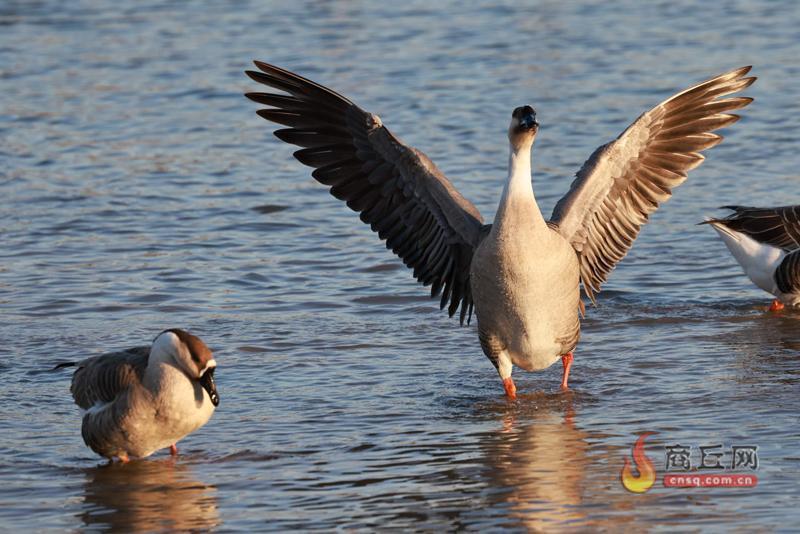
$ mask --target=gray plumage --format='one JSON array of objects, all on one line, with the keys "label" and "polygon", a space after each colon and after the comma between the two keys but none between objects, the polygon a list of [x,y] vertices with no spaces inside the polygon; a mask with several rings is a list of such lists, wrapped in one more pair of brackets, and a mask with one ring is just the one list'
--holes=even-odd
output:
[{"label": "gray plumage", "polygon": [[592,301],[611,270],[626,253],[649,216],[704,158],[698,153],[719,143],[723,137],[710,133],[739,119],[728,112],[748,106],[752,98],[721,98],[748,87],[756,78],[745,77],[751,67],[740,68],[689,88],[642,115],[615,140],[597,149],[582,167],[566,196],[559,201],[549,222],[543,218],[530,189],[530,143],[526,144],[525,132],[536,132],[535,112],[529,107],[515,109],[509,136],[512,141],[512,167],[516,164],[516,193],[504,195],[493,225],[483,225],[481,215],[422,152],[404,144],[383,125],[380,119],[327,88],[273,65],[256,61],[259,71],[246,71],[252,79],[287,94],[247,93],[248,98],[271,107],[257,111],[263,118],[290,127],[274,132],[281,140],[303,147],[293,154],[301,162],[315,168],[311,176],[331,188],[331,193],[357,212],[414,273],[419,282],[432,286],[431,296],[441,295],[441,305],[452,315],[460,308],[461,322],[471,315],[474,300],[482,348],[504,378],[510,375],[510,361],[527,369],[544,368],[560,355],[572,351],[579,338],[580,283]]},{"label": "gray plumage", "polygon": [[180,329],[170,329],[159,334],[152,346],[137,347],[89,358],[77,363],[70,389],[76,404],[86,411],[82,423],[82,435],[85,443],[95,452],[109,458],[145,457],[157,450],[171,445],[206,423],[213,413],[218,400],[213,374],[216,363],[210,350],[199,338]]},{"label": "gray plumage", "polygon": [[78,363],[72,378],[70,391],[77,405],[83,409],[87,410],[91,408],[97,403],[108,403],[113,401],[120,395],[129,390],[130,386],[142,381],[150,352],[150,346],[143,346],[127,349],[122,351],[89,358]]},{"label": "gray plumage", "polygon": [[[73,375],[70,391],[77,405],[88,412],[84,414],[81,431],[84,442],[94,451],[101,455],[109,457],[127,453],[124,434],[115,430],[127,426],[125,419],[129,414],[138,412],[137,407],[148,403],[150,396],[146,389],[139,386],[143,381],[151,347],[145,346],[89,358],[79,363]],[[106,406],[101,410],[91,410],[101,406]]]}]

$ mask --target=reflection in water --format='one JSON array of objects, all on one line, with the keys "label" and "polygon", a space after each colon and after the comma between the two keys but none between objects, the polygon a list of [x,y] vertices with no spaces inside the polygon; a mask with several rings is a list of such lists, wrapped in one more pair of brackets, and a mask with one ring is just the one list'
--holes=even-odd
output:
[{"label": "reflection in water", "polygon": [[[541,392],[520,396],[520,400],[501,416],[498,432],[483,445],[493,487],[504,489],[492,493],[492,505],[505,507],[514,523],[534,531],[547,531],[557,527],[576,526],[610,527],[624,525],[632,519],[628,510],[629,497],[619,484],[618,479],[622,455],[605,445],[592,451],[591,443],[604,443],[603,436],[585,431],[576,425],[576,400],[573,394],[551,394]],[[598,504],[608,515],[598,512]]]},{"label": "reflection in water", "polygon": [[84,497],[84,508],[81,517],[87,527],[102,527],[125,531],[177,531],[209,529],[219,525],[219,516],[214,487],[206,485],[192,477],[191,469],[171,457],[163,460],[135,461],[125,465],[116,463],[101,466],[87,470]]}]

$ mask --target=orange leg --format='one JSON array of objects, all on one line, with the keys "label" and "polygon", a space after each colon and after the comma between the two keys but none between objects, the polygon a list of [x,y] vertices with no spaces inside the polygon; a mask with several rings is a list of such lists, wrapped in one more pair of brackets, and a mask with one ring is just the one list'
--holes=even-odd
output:
[{"label": "orange leg", "polygon": [[774,312],[780,311],[784,309],[784,304],[778,300],[776,298],[769,307],[769,311]]},{"label": "orange leg", "polygon": [[178,454],[178,450],[176,446],[176,444],[172,444],[171,446],[170,444],[170,454],[174,456]]},{"label": "orange leg", "polygon": [[130,460],[127,454],[122,454],[118,456],[120,462],[124,464],[129,462]]},{"label": "orange leg", "polygon": [[516,399],[516,388],[512,378],[510,377],[503,379],[503,383],[506,395],[510,401]]},{"label": "orange leg", "polygon": [[562,376],[561,389],[566,391],[568,388],[568,380],[570,371],[573,361],[574,357],[572,352],[562,355],[563,372]]}]

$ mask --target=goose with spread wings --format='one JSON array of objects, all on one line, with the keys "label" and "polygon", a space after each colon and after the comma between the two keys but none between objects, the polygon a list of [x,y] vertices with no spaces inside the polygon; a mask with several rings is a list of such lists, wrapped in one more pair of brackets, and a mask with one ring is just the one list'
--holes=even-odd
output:
[{"label": "goose with spread wings", "polygon": [[773,311],[780,311],[786,304],[793,307],[800,306],[800,205],[766,208],[739,206],[726,206],[722,207],[734,212],[723,218],[708,218],[702,224],[710,224],[717,232],[731,253],[754,284],[775,297],[769,309]]},{"label": "goose with spread wings", "polygon": [[746,76],[751,67],[738,68],[682,91],[640,116],[616,139],[599,147],[581,167],[567,194],[558,202],[549,221],[544,218],[534,197],[531,178],[531,150],[539,127],[533,107],[521,106],[513,111],[508,133],[510,147],[508,175],[493,225],[485,225],[480,214],[424,153],[402,142],[375,116],[330,89],[277,66],[256,61],[257,70],[245,72],[255,81],[280,92],[249,92],[246,97],[268,107],[257,112],[263,118],[286,127],[273,132],[280,140],[302,147],[293,154],[302,163],[314,168],[312,176],[359,215],[413,272],[451,316],[458,313],[462,325],[475,311],[481,348],[501,376],[507,397],[516,398],[516,388],[510,374],[514,365],[526,370],[542,370],[561,358],[563,365],[561,388],[566,390],[583,309],[579,286],[592,302],[612,269],[623,258],[650,215],[704,158],[700,152],[718,144],[723,138],[712,132],[736,122],[739,117],[729,112],[748,106],[752,98],[729,96],[750,86],[756,78]]}]

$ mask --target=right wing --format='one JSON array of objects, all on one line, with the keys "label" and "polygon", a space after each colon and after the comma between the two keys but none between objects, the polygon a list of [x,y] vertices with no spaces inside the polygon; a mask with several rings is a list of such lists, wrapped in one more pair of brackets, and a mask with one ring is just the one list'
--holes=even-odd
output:
[{"label": "right wing", "polygon": [[282,141],[304,147],[293,154],[301,163],[315,168],[311,175],[318,181],[331,187],[330,193],[344,202],[360,216],[413,271],[416,278],[425,285],[432,285],[431,298],[441,294],[440,309],[449,302],[448,312],[451,317],[460,307],[460,322],[472,313],[472,299],[469,281],[469,269],[473,253],[481,237],[482,218],[476,207],[463,197],[425,154],[406,145],[385,128],[378,117],[363,110],[344,97],[325,87],[278,67],[256,61],[259,71],[246,71],[253,80],[288,94],[258,93],[245,94],[250,100],[272,107],[256,112],[263,118],[289,127],[274,132]]},{"label": "right wing", "polygon": [[77,405],[84,409],[88,410],[98,403],[108,403],[113,401],[133,384],[142,380],[146,368],[150,351],[150,346],[127,349],[121,352],[105,354],[85,359],[77,364],[77,368],[73,376],[70,390]]},{"label": "right wing", "polygon": [[617,139],[598,148],[582,166],[566,195],[557,203],[551,219],[560,234],[571,243],[579,255],[581,281],[586,294],[592,301],[612,269],[626,254],[651,213],[672,196],[672,190],[686,180],[688,172],[702,163],[705,157],[699,153],[718,144],[723,138],[711,132],[736,122],[739,116],[728,112],[746,107],[753,99],[744,97],[723,98],[750,86],[756,79],[746,76],[751,67],[743,67],[705,81],[675,95],[640,116]]},{"label": "right wing", "polygon": [[762,208],[739,206],[723,206],[722,209],[729,209],[735,212],[727,217],[710,219],[705,223],[717,223],[737,232],[747,235],[760,243],[768,244],[788,251],[800,249],[800,206],[789,206],[770,208]]}]

